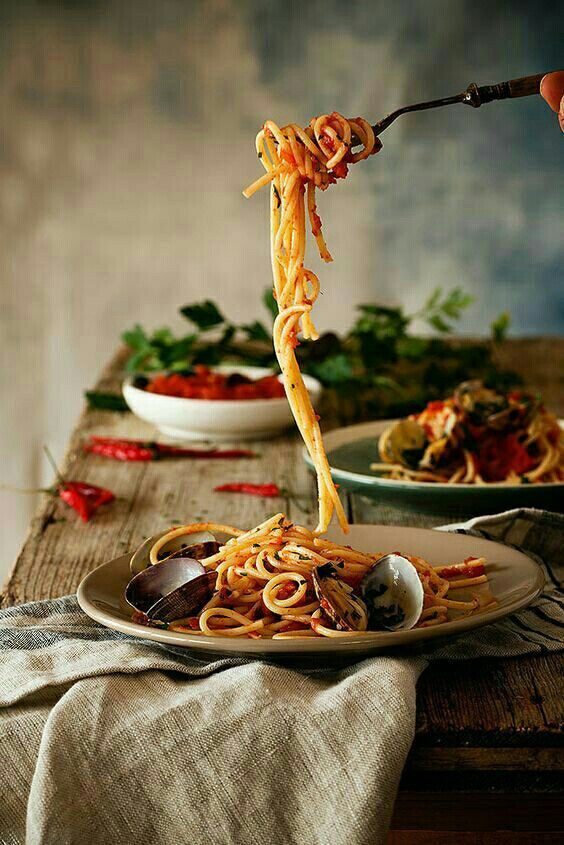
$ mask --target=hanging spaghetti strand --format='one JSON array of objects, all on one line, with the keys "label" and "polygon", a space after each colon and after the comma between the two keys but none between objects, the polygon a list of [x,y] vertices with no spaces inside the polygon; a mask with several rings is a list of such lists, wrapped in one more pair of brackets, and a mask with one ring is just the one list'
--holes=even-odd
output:
[{"label": "hanging spaghetti strand", "polygon": [[319,520],[316,533],[324,533],[335,510],[342,530],[348,531],[347,519],[332,478],[322,439],[320,427],[298,365],[295,350],[299,343],[298,334],[309,340],[318,340],[318,335],[311,317],[312,307],[319,293],[319,280],[312,271],[304,267],[306,240],[306,186],[307,190],[307,217],[321,257],[325,262],[333,261],[322,234],[322,223],[317,211],[315,189],[325,190],[339,179],[347,178],[349,164],[362,160],[381,149],[381,145],[368,122],[361,118],[348,119],[335,112],[312,119],[307,129],[292,123],[282,128],[269,119],[256,137],[256,151],[267,173],[250,185],[242,194],[248,198],[265,185],[270,183],[270,224],[271,258],[274,292],[279,312],[274,324],[273,333],[275,351],[283,376],[286,393],[297,425],[316,470],[318,488]]}]

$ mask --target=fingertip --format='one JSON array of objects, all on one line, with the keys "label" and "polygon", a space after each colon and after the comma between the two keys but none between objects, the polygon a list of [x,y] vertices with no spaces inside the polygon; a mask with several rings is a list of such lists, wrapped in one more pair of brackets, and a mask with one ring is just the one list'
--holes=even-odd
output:
[{"label": "fingertip", "polygon": [[559,111],[561,100],[564,93],[564,71],[557,71],[546,74],[542,79],[540,85],[540,91],[541,95],[555,112]]}]

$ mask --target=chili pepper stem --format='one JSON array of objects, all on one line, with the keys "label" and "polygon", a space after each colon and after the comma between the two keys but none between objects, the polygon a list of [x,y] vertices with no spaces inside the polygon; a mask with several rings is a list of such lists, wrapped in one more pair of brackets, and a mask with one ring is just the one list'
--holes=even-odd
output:
[{"label": "chili pepper stem", "polygon": [[61,474],[58,468],[55,460],[51,452],[48,447],[44,443],[43,449],[46,456],[54,472],[56,477],[59,484],[64,484],[65,480]]},{"label": "chili pepper stem", "polygon": [[0,490],[17,493],[26,494],[37,494],[44,493],[53,495],[56,491],[56,489],[52,487],[48,488],[20,488],[15,486],[2,484],[0,486]]}]

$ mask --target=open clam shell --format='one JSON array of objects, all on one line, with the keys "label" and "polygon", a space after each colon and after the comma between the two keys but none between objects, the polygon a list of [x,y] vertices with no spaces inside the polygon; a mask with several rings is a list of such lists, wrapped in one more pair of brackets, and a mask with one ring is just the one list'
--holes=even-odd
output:
[{"label": "open clam shell", "polygon": [[400,463],[409,467],[416,468],[424,454],[428,441],[426,431],[415,421],[408,418],[396,422],[380,441],[379,448],[382,459],[392,463]]},{"label": "open clam shell", "polygon": [[[161,561],[178,554],[198,560],[215,554],[218,550],[220,545],[212,533],[205,531],[177,537],[170,540],[158,554]],[[133,554],[130,563],[130,569],[133,574],[137,574],[151,566],[150,559],[150,550],[157,541],[167,533],[168,529],[146,539]]]},{"label": "open clam shell", "polygon": [[457,405],[477,422],[486,425],[489,419],[496,416],[507,409],[507,400],[505,396],[487,387],[479,380],[470,380],[460,384],[454,391],[454,399]]},{"label": "open clam shell", "polygon": [[333,622],[338,630],[349,631],[359,631],[366,630],[367,624],[367,613],[364,601],[354,593],[353,589],[339,577],[338,569],[331,562],[316,567],[312,572],[314,588],[322,609]]},{"label": "open clam shell", "polygon": [[408,559],[398,554],[388,554],[378,560],[361,581],[360,589],[368,611],[368,630],[387,630],[394,631],[412,629],[419,620],[423,607],[424,591],[416,569]]},{"label": "open clam shell", "polygon": [[212,595],[216,580],[216,573],[207,571],[197,560],[187,557],[172,557],[154,566],[150,566],[135,575],[127,585],[125,593],[126,601],[136,610],[144,614],[148,620],[167,622],[197,614]]}]

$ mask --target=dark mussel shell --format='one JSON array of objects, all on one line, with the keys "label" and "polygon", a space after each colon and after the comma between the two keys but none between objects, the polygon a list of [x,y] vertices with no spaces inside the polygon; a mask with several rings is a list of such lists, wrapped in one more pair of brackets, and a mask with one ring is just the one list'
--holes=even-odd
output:
[{"label": "dark mussel shell", "polygon": [[143,570],[133,577],[126,587],[125,596],[127,602],[136,610],[144,614],[148,620],[156,620],[166,622],[196,614],[213,594],[216,578],[216,572],[207,572],[197,559],[185,557],[172,557],[160,563]]},{"label": "dark mussel shell", "polygon": [[367,618],[366,607],[363,600],[355,594],[352,588],[340,578],[337,566],[329,562],[316,567],[313,571],[313,580],[314,588],[322,609],[333,622],[338,630],[353,631],[366,630],[366,622]]}]

